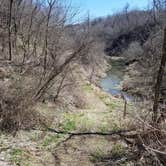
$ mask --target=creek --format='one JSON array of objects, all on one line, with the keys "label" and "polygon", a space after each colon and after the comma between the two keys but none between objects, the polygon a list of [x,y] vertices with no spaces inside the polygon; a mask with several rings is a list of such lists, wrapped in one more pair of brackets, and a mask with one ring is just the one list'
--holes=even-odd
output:
[{"label": "creek", "polygon": [[122,90],[122,86],[123,82],[126,69],[126,67],[124,59],[120,59],[120,58],[118,59],[111,59],[110,66],[111,64],[111,69],[107,72],[107,76],[101,80],[101,86],[103,89],[105,91],[113,95],[114,96],[122,96],[122,93],[123,95],[127,101],[131,101],[133,97],[129,94],[123,91]]}]

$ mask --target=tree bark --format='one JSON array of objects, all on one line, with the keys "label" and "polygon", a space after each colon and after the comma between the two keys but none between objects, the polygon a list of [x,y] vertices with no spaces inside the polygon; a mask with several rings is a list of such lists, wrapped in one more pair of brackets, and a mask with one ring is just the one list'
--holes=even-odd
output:
[{"label": "tree bark", "polygon": [[11,62],[12,58],[12,49],[11,36],[11,28],[12,16],[12,12],[13,0],[10,0],[9,5],[9,17],[8,30],[8,38],[9,42],[8,40],[9,52],[9,59]]},{"label": "tree bark", "polygon": [[164,37],[163,48],[162,55],[161,59],[160,66],[157,77],[156,85],[155,86],[155,94],[153,108],[153,115],[152,119],[154,123],[155,122],[156,124],[158,117],[158,110],[159,104],[160,94],[160,90],[163,78],[165,68],[166,64],[166,26],[164,29]]}]

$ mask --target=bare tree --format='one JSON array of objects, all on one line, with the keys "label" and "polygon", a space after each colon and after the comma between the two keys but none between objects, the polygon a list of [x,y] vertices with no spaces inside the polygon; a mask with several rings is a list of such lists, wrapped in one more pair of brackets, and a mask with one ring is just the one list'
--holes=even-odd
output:
[{"label": "bare tree", "polygon": [[164,28],[164,36],[163,49],[162,56],[159,69],[157,77],[157,80],[155,86],[155,95],[153,107],[153,121],[156,122],[157,122],[158,116],[158,110],[160,95],[160,90],[163,78],[165,68],[166,64],[166,28]]},{"label": "bare tree", "polygon": [[[51,82],[61,73],[62,73],[66,66],[76,58],[81,55],[84,51],[88,44],[86,43],[82,43],[77,50],[76,50],[72,53],[68,57],[64,62],[64,63],[57,67],[58,66],[54,66],[50,73],[48,77],[44,82],[39,88],[37,92],[34,97],[38,100],[39,99],[41,99],[47,90],[50,86]],[[84,55],[86,54],[85,52]]]},{"label": "bare tree", "polygon": [[45,40],[44,47],[44,70],[46,70],[47,65],[47,61],[48,47],[48,38],[49,24],[51,16],[51,13],[55,4],[57,1],[58,0],[47,0],[48,6],[48,11],[46,21],[45,36],[45,38],[44,42]]},{"label": "bare tree", "polygon": [[9,15],[8,28],[8,39],[9,53],[9,60],[12,60],[12,49],[11,36],[12,20],[12,14],[13,0],[10,0],[9,3]]}]

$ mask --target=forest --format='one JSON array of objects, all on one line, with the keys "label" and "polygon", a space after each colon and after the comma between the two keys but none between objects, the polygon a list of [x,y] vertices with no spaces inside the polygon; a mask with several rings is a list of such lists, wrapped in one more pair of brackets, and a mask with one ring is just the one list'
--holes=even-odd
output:
[{"label": "forest", "polygon": [[0,166],[115,166],[166,166],[166,160],[166,0],[151,0],[145,9],[131,9],[128,3],[122,10],[106,16],[92,18],[88,12],[80,22],[76,21],[80,11],[74,7],[70,1],[66,0],[0,0]]}]

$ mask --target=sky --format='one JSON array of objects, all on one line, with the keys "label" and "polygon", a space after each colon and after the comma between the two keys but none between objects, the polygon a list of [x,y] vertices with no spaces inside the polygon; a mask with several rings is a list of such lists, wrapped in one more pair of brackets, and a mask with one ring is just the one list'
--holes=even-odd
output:
[{"label": "sky", "polygon": [[79,6],[81,11],[85,12],[89,12],[91,17],[95,18],[96,17],[105,16],[110,15],[123,9],[126,4],[128,3],[130,6],[130,8],[146,8],[148,5],[150,1],[151,0],[72,0],[72,4],[76,6]]}]

